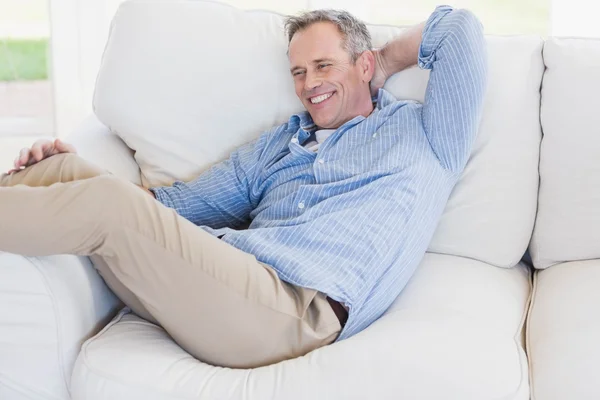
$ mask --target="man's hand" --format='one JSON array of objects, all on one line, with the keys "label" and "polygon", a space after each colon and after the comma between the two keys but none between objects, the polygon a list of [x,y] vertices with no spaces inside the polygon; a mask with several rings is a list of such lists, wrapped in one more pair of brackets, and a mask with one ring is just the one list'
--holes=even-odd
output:
[{"label": "man's hand", "polygon": [[23,148],[17,157],[14,162],[14,168],[7,173],[10,174],[20,170],[24,167],[26,168],[54,155],[62,153],[76,153],[74,146],[61,141],[60,139],[52,140],[41,139],[34,143],[31,148]]},{"label": "man's hand", "polygon": [[374,74],[370,83],[371,92],[371,96],[377,96],[379,89],[383,87],[389,75],[384,64],[383,56],[381,50],[374,50],[373,52],[375,60],[375,70]]},{"label": "man's hand", "polygon": [[384,84],[387,79],[394,74],[414,65],[417,64],[419,47],[421,43],[423,30],[426,22],[424,22],[406,29],[396,38],[387,44],[381,49],[373,51],[375,58],[375,71],[370,84],[372,97],[376,95],[378,91]]}]

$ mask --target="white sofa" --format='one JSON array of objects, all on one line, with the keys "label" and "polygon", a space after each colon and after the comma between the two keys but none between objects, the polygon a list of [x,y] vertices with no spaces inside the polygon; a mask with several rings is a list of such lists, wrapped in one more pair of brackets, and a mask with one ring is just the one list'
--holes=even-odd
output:
[{"label": "white sofa", "polygon": [[[0,400],[51,400],[350,399],[539,400],[600,398],[600,384],[595,378],[600,346],[593,342],[600,332],[600,252],[600,118],[594,99],[600,88],[600,41],[573,39],[489,36],[490,79],[481,126],[469,163],[448,204],[428,252],[412,280],[385,315],[362,333],[294,360],[252,370],[235,370],[210,366],[184,353],[162,329],[130,314],[108,290],[87,258],[66,255],[30,258],[0,252]],[[287,68],[286,44],[280,15],[260,11],[246,12],[212,2],[155,0],[125,2],[116,14],[96,85],[94,113],[69,139],[84,157],[135,183],[158,185],[192,178],[233,149],[300,109]],[[414,68],[391,77],[385,86],[394,96],[422,101],[429,74]],[[401,30],[394,27],[370,26],[375,46],[381,46]],[[532,257],[521,260],[529,246]]]}]

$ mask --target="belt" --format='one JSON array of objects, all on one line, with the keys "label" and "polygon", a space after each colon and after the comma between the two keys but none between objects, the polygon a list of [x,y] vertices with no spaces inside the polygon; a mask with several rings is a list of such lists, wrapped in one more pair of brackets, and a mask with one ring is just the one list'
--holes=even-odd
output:
[{"label": "belt", "polygon": [[344,327],[348,317],[348,313],[346,309],[338,302],[328,297],[327,296],[327,301],[328,301],[331,307],[334,312],[340,323],[342,328]]}]

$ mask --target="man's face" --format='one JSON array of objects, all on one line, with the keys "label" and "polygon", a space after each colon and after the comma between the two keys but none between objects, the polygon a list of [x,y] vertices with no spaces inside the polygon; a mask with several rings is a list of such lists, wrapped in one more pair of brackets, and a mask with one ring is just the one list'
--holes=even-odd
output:
[{"label": "man's face", "polygon": [[289,46],[290,70],[294,80],[296,93],[318,127],[323,128],[335,129],[358,115],[365,114],[365,108],[372,107],[370,97],[369,84],[373,71],[372,55],[367,56],[363,55],[353,64],[350,54],[343,48],[343,36],[332,22],[318,22],[294,34]]}]

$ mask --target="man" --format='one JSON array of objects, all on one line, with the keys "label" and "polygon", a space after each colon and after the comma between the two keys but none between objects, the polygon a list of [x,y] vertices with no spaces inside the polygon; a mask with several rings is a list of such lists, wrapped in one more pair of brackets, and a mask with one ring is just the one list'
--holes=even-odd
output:
[{"label": "man", "polygon": [[[410,29],[378,51],[372,51],[367,27],[346,12],[327,10],[315,11],[287,19],[290,69],[297,93],[307,111],[290,117],[288,122],[267,132],[191,182],[147,189],[152,196],[71,154],[75,149],[61,141],[40,143],[22,151],[11,174],[0,177],[0,222],[0,250],[34,256],[62,253],[89,255],[111,289],[140,316],[163,326],[182,347],[204,362],[231,367],[256,367],[299,356],[317,348],[358,334],[383,314],[404,287],[424,255],[449,196],[468,159],[479,123],[486,78],[486,56],[481,24],[470,12],[441,6],[425,22]],[[381,88],[389,76],[416,63],[431,71],[424,104],[398,100]],[[377,94],[375,107],[370,94]],[[234,230],[248,223],[249,229]]]}]

